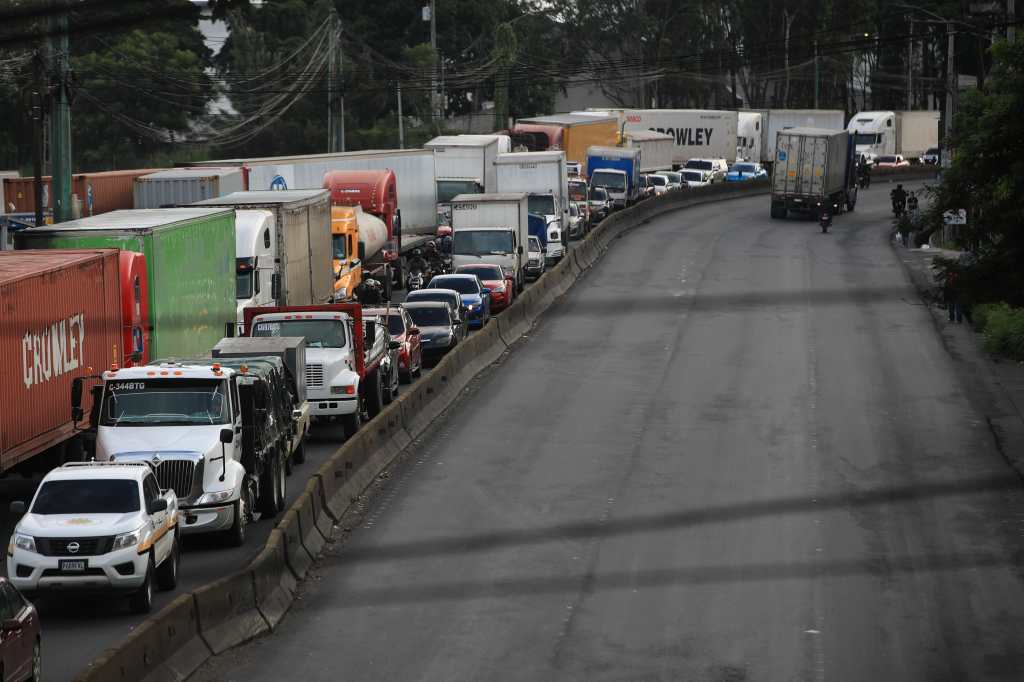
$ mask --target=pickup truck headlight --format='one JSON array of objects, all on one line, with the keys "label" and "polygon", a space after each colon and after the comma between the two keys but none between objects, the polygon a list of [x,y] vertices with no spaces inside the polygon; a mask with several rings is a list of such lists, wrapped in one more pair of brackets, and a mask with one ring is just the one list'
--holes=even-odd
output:
[{"label": "pickup truck headlight", "polygon": [[137,546],[141,541],[143,527],[130,532],[121,534],[115,536],[112,548],[112,551]]},{"label": "pickup truck headlight", "polygon": [[34,539],[32,536],[21,534],[15,534],[14,545],[18,548],[27,551],[35,553],[36,549]]},{"label": "pickup truck headlight", "polygon": [[226,490],[222,491],[205,493],[197,500],[196,505],[216,504],[228,501],[231,497],[234,491],[232,490]]}]

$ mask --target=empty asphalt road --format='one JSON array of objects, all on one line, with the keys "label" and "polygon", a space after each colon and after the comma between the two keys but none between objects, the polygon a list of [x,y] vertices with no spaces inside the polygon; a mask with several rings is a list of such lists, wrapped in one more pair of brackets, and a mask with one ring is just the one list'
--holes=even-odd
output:
[{"label": "empty asphalt road", "polygon": [[720,203],[660,217],[620,240],[511,355],[491,371],[393,475],[347,542],[335,545],[278,632],[213,661],[194,677],[202,681],[341,680],[498,680],[921,681],[1020,680],[1024,674],[1024,587],[1021,574],[1024,492],[994,446],[983,416],[916,296],[887,237],[887,185],[864,192],[856,213],[837,217],[832,232],[823,236],[814,221],[770,221],[767,196]]}]

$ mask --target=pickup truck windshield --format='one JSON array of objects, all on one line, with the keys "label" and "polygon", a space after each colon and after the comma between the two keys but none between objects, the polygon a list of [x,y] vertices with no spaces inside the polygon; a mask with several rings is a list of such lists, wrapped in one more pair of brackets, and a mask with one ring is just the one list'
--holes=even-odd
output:
[{"label": "pickup truck windshield", "polygon": [[409,308],[408,311],[415,324],[419,327],[442,326],[451,326],[451,321],[447,307],[430,307],[428,308]]},{"label": "pickup truck windshield", "polygon": [[657,175],[659,176],[650,176],[650,181],[653,186],[667,186],[668,182],[667,178],[663,176]]},{"label": "pickup truck windshield", "polygon": [[43,483],[32,507],[31,513],[43,515],[74,514],[123,514],[141,510],[139,486],[135,480],[119,479],[80,479],[78,480],[54,480]]},{"label": "pickup truck windshield", "polygon": [[437,183],[437,203],[449,203],[454,197],[460,194],[473,194],[480,193],[484,190],[477,182],[470,180],[439,180]]},{"label": "pickup truck windshield", "polygon": [[667,172],[663,174],[668,179],[670,183],[678,184],[682,182],[682,177],[681,173],[675,172]]},{"label": "pickup truck windshield", "polygon": [[305,337],[307,348],[344,348],[346,344],[345,323],[339,320],[321,319],[303,319],[301,320],[268,320],[258,321],[254,326],[252,336],[257,337]]},{"label": "pickup truck windshield", "polygon": [[453,236],[453,255],[506,255],[513,252],[513,239],[511,231],[497,230],[456,230]]},{"label": "pickup truck windshield", "polygon": [[226,385],[223,379],[131,379],[106,381],[100,423],[104,426],[148,426],[225,424],[230,422],[229,407],[225,393]]},{"label": "pickup truck windshield", "polygon": [[684,179],[688,182],[703,182],[703,177],[701,173],[697,171],[686,171],[682,173]]},{"label": "pickup truck windshield", "polygon": [[626,184],[625,174],[597,171],[591,177],[591,186],[596,187],[602,187],[614,192],[625,192]]},{"label": "pickup truck windshield", "polygon": [[709,161],[695,160],[690,160],[685,163],[685,168],[692,169],[700,170],[709,171],[713,170],[713,164]]},{"label": "pickup truck windshield", "polygon": [[528,212],[539,215],[551,215],[555,214],[554,199],[551,195],[530,195],[528,198]]}]

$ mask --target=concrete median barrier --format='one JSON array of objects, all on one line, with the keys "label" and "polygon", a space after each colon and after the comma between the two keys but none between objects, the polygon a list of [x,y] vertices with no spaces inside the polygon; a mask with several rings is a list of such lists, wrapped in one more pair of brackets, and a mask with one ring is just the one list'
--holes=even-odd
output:
[{"label": "concrete median barrier", "polygon": [[316,493],[315,481],[311,481],[312,486],[308,485],[306,490],[300,495],[292,506],[292,510],[296,512],[302,544],[313,560],[319,555],[326,541],[315,523],[315,510],[312,496]]},{"label": "concrete median barrier", "polygon": [[297,581],[287,563],[284,546],[284,540],[280,530],[276,529],[271,532],[264,549],[251,563],[248,570],[252,571],[257,608],[271,629],[275,629],[293,602],[297,587]]},{"label": "concrete median barrier", "polygon": [[200,636],[214,655],[218,654],[269,631],[269,625],[257,608],[253,576],[250,570],[243,570],[196,590],[194,594],[198,617]]},{"label": "concrete median barrier", "polygon": [[300,580],[305,576],[314,559],[303,545],[301,530],[298,517],[297,504],[293,504],[278,524],[276,529],[280,531],[285,552],[286,563],[296,578]]},{"label": "concrete median barrier", "polygon": [[[394,402],[389,405],[375,418],[363,426],[363,438],[365,451],[370,454],[384,449],[392,456],[396,455],[407,447],[411,441],[411,437],[407,432],[403,423],[402,406]],[[399,396],[398,401],[402,401],[404,396]]]},{"label": "concrete median barrier", "polygon": [[325,508],[335,520],[340,520],[351,504],[353,486],[350,482],[357,472],[357,465],[365,459],[365,432],[361,430],[343,444],[321,467],[316,476],[320,478],[324,496]]},{"label": "concrete median barrier", "polygon": [[120,646],[110,649],[91,663],[89,667],[75,678],[75,682],[148,682],[166,681],[182,682],[211,656],[211,651],[199,635],[197,608],[192,593],[181,595],[133,631]]},{"label": "concrete median barrier", "polygon": [[318,474],[311,476],[309,488],[314,509],[314,522],[324,539],[330,539],[334,523],[334,519],[326,507],[326,498],[320,476]]},{"label": "concrete median barrier", "polygon": [[531,323],[525,314],[528,298],[529,288],[517,297],[511,306],[503,312],[497,319],[498,330],[504,345],[510,346],[530,329]]}]

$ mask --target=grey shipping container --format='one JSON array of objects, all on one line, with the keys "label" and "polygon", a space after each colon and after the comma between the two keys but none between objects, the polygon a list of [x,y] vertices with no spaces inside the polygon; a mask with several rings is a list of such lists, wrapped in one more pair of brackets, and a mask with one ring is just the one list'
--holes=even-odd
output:
[{"label": "grey shipping container", "polygon": [[309,305],[329,302],[332,298],[334,282],[332,250],[330,192],[322,189],[312,190],[250,191],[238,192],[223,197],[196,202],[195,206],[211,207],[216,206],[240,209],[266,209],[274,213],[277,251],[281,277],[275,297],[277,305]]},{"label": "grey shipping container", "polygon": [[237,358],[267,356],[272,356],[281,358],[290,375],[290,382],[299,402],[305,402],[307,398],[306,375],[306,345],[304,337],[242,337],[238,338],[223,338],[212,350],[212,358]]},{"label": "grey shipping container", "polygon": [[241,168],[180,168],[156,172],[135,178],[133,191],[134,207],[138,209],[159,208],[187,205],[206,199],[214,198],[245,190],[244,176]]},{"label": "grey shipping container", "polygon": [[832,204],[837,212],[854,209],[857,196],[853,165],[853,147],[848,132],[811,128],[793,128],[778,132],[772,179],[771,214],[773,218],[784,218],[788,210],[814,210],[820,202]]}]

